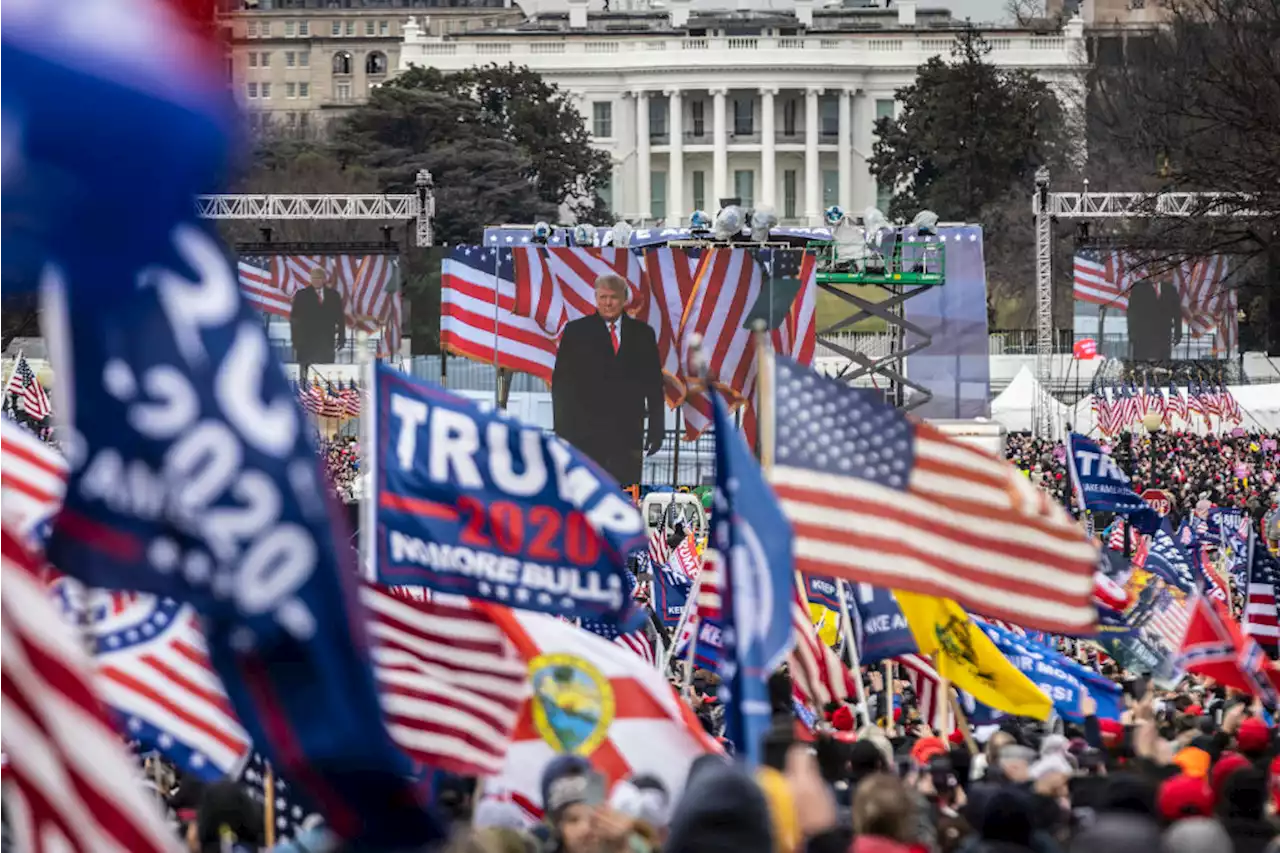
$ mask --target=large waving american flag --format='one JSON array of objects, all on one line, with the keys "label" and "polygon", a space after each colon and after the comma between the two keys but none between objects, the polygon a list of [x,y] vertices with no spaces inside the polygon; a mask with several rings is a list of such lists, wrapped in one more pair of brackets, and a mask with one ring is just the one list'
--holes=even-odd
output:
[{"label": "large waving american flag", "polygon": [[94,688],[91,665],[69,626],[64,624],[48,599],[37,559],[5,530],[2,535],[2,648],[6,815],[26,849],[37,851],[85,851],[89,853],[144,853],[179,850],[177,840],[163,820],[154,802],[148,802],[121,740],[108,721]]},{"label": "large waving american flag", "polygon": [[825,378],[781,356],[775,358],[777,445],[770,481],[794,529],[796,567],[806,573],[954,599],[972,612],[1059,634],[1090,633],[1097,621],[1092,596],[1097,550],[1082,528],[1064,509],[1003,460],[962,444],[886,405],[873,395]]},{"label": "large waving american flag", "polygon": [[51,415],[51,406],[48,396],[24,355],[19,355],[13,372],[5,388],[6,403],[11,395],[15,397],[20,408],[30,417],[38,421]]}]

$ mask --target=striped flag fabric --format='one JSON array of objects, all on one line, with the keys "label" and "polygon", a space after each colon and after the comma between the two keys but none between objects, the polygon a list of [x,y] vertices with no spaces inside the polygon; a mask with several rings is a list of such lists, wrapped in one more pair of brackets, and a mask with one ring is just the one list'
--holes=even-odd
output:
[{"label": "striped flag fabric", "polygon": [[513,249],[515,273],[515,314],[536,320],[541,328],[551,336],[558,338],[567,322],[595,313],[595,281],[603,275],[617,275],[627,282],[630,294],[626,308],[634,313],[646,297],[640,256],[624,248],[557,247],[525,246]]},{"label": "striped flag fabric", "polygon": [[948,734],[955,728],[955,719],[949,697],[944,695],[942,679],[929,660],[919,654],[908,654],[895,658],[903,678],[909,682],[916,696],[921,718],[935,733]]},{"label": "striped flag fabric", "polygon": [[674,406],[682,404],[688,389],[681,366],[680,329],[685,310],[694,292],[694,282],[702,252],[698,247],[678,248],[663,247],[648,249],[644,254],[646,298],[642,299],[636,318],[648,324],[654,330],[658,345],[669,404]]},{"label": "striped flag fabric", "polygon": [[506,369],[528,373],[550,383],[558,347],[556,339],[544,331],[535,319],[518,315],[515,311],[515,272],[512,249],[459,246],[442,263],[441,345],[451,353]]},{"label": "striped flag fabric", "polygon": [[662,526],[651,531],[648,542],[648,554],[651,565],[655,567],[667,565],[670,549],[666,541],[665,531]]},{"label": "striped flag fabric", "polygon": [[50,416],[51,406],[47,393],[35,374],[25,356],[20,354],[18,358],[13,372],[5,388],[6,402],[14,398],[19,409],[34,420],[40,421]]},{"label": "striped flag fabric", "polygon": [[84,651],[48,600],[40,573],[41,563],[5,529],[2,536],[2,646],[5,777],[5,817],[12,822],[21,848],[39,852],[84,851],[88,853],[145,853],[180,850],[178,841],[165,823],[154,801],[147,801],[133,762],[106,716],[93,686],[92,667]]},{"label": "striped flag fabric", "polygon": [[[501,765],[525,685],[525,670],[496,626],[482,613],[457,597],[417,597],[404,591],[367,584],[360,591],[370,619],[374,670],[385,720],[393,740],[415,761],[465,775],[486,775],[497,771]],[[109,593],[94,591],[87,596],[91,619],[73,613],[77,622],[86,622],[94,644],[102,693],[131,737],[202,777],[219,779],[241,766],[251,750],[250,739],[236,719],[211,663],[194,611],[169,599],[138,595],[121,602],[103,600]]]},{"label": "striped flag fabric", "polygon": [[417,762],[461,775],[488,776],[500,771],[525,692],[526,668],[514,653],[504,633],[487,614],[464,599],[437,595],[432,601],[421,601],[369,583],[361,588],[361,597],[369,612],[375,675],[389,732],[395,742]]},{"label": "striped flag fabric", "polygon": [[1245,635],[1253,638],[1273,659],[1280,655],[1280,563],[1261,543],[1253,546],[1253,559],[1249,572],[1245,598],[1245,607],[1242,626]]},{"label": "striped flag fabric", "polygon": [[616,626],[609,623],[589,620],[583,620],[580,625],[584,630],[608,640],[621,647],[629,650],[641,658],[647,665],[656,667],[658,659],[654,644],[643,628],[624,634],[619,632]]},{"label": "striped flag fabric", "polygon": [[7,418],[0,418],[0,446],[3,465],[0,469],[0,503],[6,528],[25,540],[41,525],[51,520],[61,506],[66,487],[67,469],[66,462],[60,453],[26,429]]},{"label": "striped flag fabric", "polygon": [[242,255],[237,260],[237,271],[240,288],[246,299],[263,313],[284,317],[288,317],[291,311],[293,291],[287,292],[276,285],[274,259],[268,256],[254,255]]},{"label": "striped flag fabric", "polygon": [[1237,295],[1235,287],[1227,284],[1228,258],[1224,255],[1215,255],[1207,258],[1184,260],[1174,271],[1174,280],[1181,298],[1183,319],[1194,337],[1214,334],[1213,350],[1215,354],[1227,355],[1235,349],[1237,342]]},{"label": "striped flag fabric", "polygon": [[790,669],[793,682],[802,699],[813,708],[820,710],[830,703],[844,703],[848,697],[857,693],[853,677],[835,652],[824,644],[818,636],[811,619],[806,597],[797,582],[793,587],[792,619],[795,639],[795,645],[790,658]]},{"label": "striped flag fabric", "polygon": [[1056,634],[1091,634],[1097,620],[1091,597],[1098,552],[1080,525],[1059,505],[1006,462],[955,441],[927,424],[917,423],[871,394],[823,377],[780,355],[776,363],[777,448],[770,479],[794,530],[796,567],[803,572],[954,600],[973,612]]},{"label": "striped flag fabric", "polygon": [[1121,252],[1081,251],[1073,257],[1073,295],[1075,300],[1101,305],[1122,311],[1128,310],[1128,292],[1134,282]]},{"label": "striped flag fabric", "polygon": [[1189,603],[1188,624],[1181,643],[1173,648],[1178,649],[1178,665],[1187,672],[1207,676],[1223,686],[1243,690],[1262,699],[1264,704],[1274,706],[1280,698],[1276,695],[1280,684],[1280,672],[1268,659],[1259,644],[1241,630],[1225,611],[1221,604],[1198,592]]}]

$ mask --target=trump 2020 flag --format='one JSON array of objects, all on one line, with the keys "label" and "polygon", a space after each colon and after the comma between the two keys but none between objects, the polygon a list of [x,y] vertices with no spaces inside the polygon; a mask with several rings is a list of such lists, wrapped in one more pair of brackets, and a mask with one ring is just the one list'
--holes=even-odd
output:
[{"label": "trump 2020 flag", "polygon": [[762,739],[771,724],[771,705],[766,681],[791,650],[794,640],[790,618],[794,580],[791,528],[721,397],[717,392],[713,398],[716,441],[716,481],[710,539],[728,576],[723,586],[722,656],[720,665],[721,697],[726,709],[726,734],[751,764],[758,764],[761,758]]},{"label": "trump 2020 flag", "polygon": [[375,376],[375,568],[379,582],[391,585],[414,585],[570,618],[617,623],[632,630],[642,618],[627,592],[625,555],[645,545],[643,520],[638,510],[610,477],[564,441],[501,413],[485,413],[473,402],[379,364]]},{"label": "trump 2020 flag", "polygon": [[1145,533],[1153,533],[1160,527],[1160,516],[1142,497],[1133,491],[1129,477],[1097,443],[1081,435],[1072,433],[1069,438],[1068,462],[1076,507],[1083,510],[1110,512],[1128,516],[1133,525]]},{"label": "trump 2020 flag", "polygon": [[910,628],[891,590],[862,583],[851,586],[853,595],[848,597],[855,622],[855,635],[861,664],[870,664],[889,658],[918,653],[918,648]]}]

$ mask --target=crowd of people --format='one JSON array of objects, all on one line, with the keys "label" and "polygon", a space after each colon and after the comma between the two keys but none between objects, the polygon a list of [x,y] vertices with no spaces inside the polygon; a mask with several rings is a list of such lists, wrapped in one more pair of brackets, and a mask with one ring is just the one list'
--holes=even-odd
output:
[{"label": "crowd of people", "polygon": [[[1151,487],[1167,491],[1173,496],[1175,512],[1187,513],[1203,500],[1214,506],[1243,508],[1256,522],[1280,500],[1277,478],[1280,474],[1280,434],[1238,430],[1226,436],[1161,431],[1154,434],[1121,432],[1103,446],[1129,475],[1138,494]],[[1062,499],[1067,488],[1066,452],[1062,443],[1017,433],[1008,437],[1006,457],[1036,483]]]}]

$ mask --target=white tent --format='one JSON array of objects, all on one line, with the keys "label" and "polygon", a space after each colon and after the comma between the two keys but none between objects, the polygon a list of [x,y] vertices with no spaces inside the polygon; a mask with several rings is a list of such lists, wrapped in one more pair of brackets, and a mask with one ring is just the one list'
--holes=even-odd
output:
[{"label": "white tent", "polygon": [[1068,424],[1072,423],[1072,410],[1048,393],[1034,376],[1030,368],[1024,365],[1006,388],[991,403],[991,418],[1002,424],[1011,432],[1023,432],[1033,430],[1039,413],[1043,407],[1049,407],[1053,438],[1063,438]]}]

